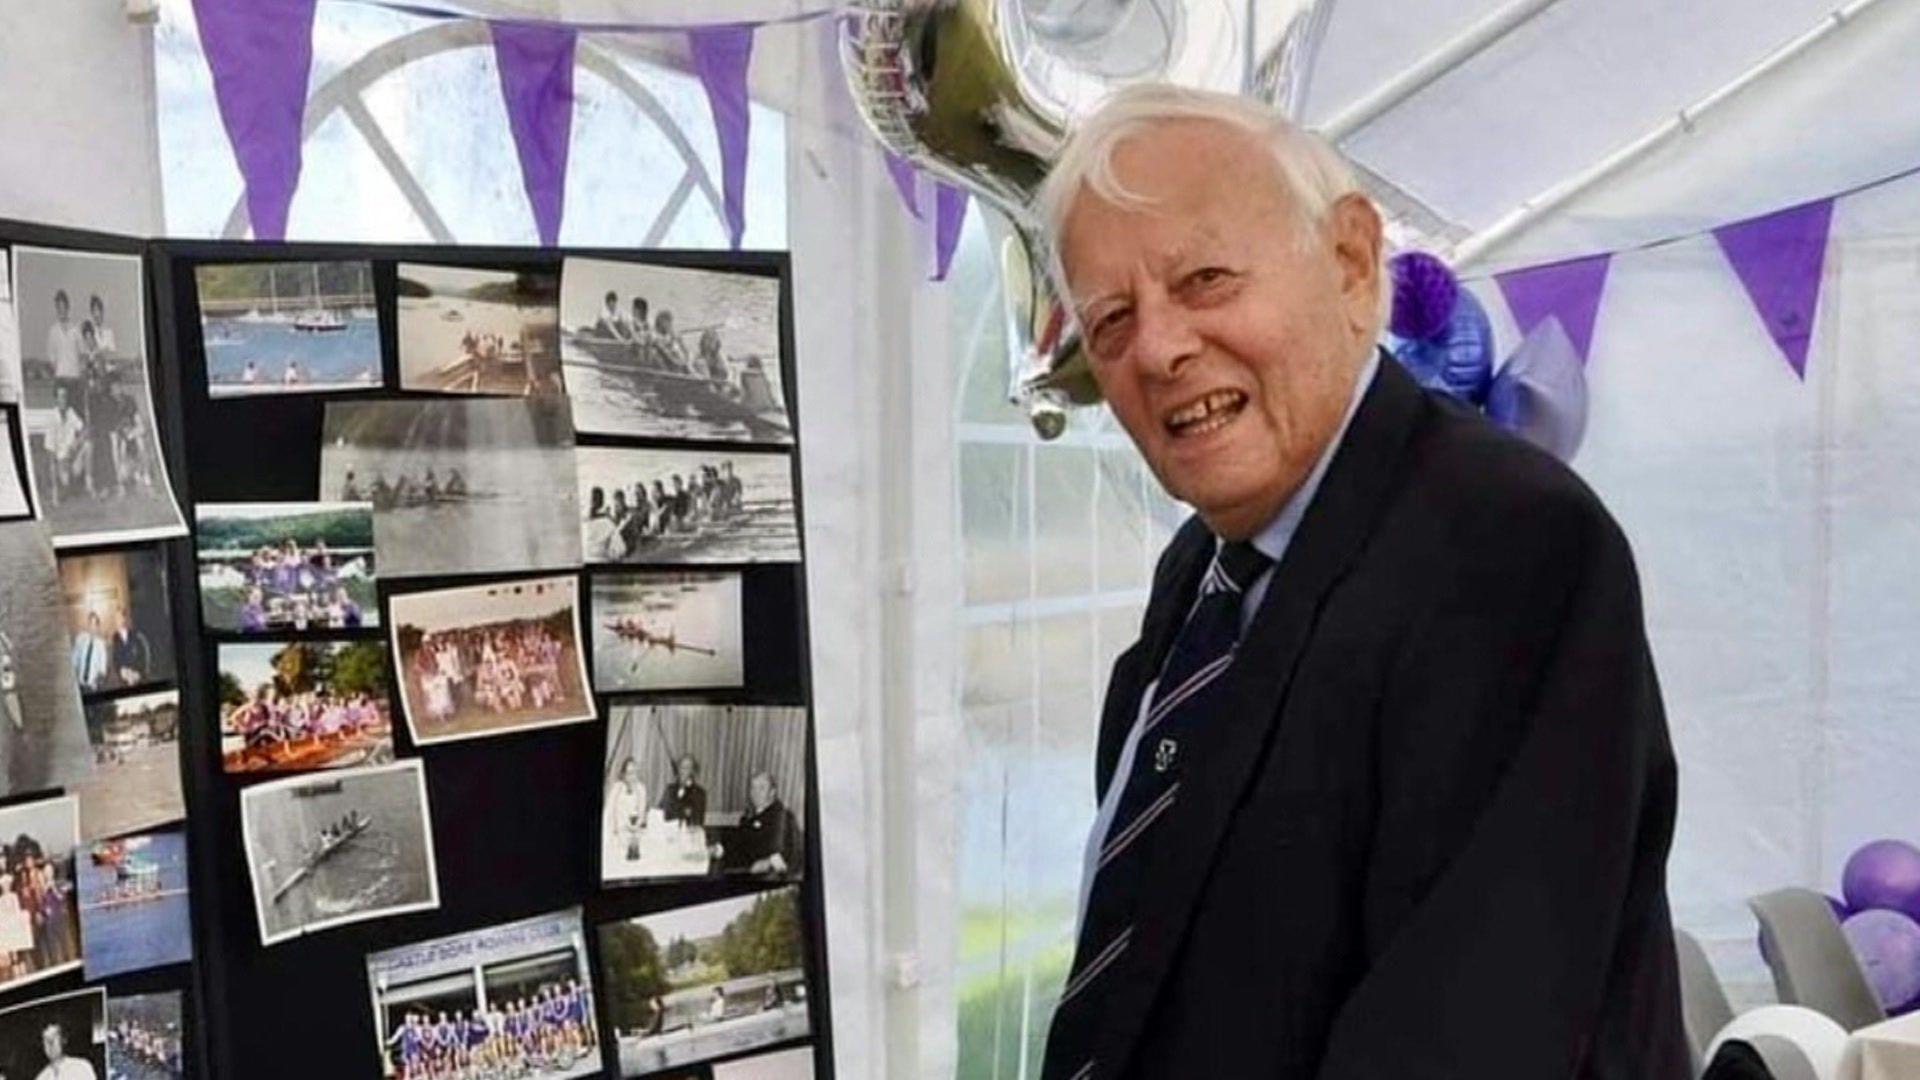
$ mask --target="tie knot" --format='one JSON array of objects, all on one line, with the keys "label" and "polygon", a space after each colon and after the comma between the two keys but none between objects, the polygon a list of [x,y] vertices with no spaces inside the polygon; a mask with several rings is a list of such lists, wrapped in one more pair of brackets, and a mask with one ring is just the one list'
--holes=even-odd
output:
[{"label": "tie knot", "polygon": [[1271,565],[1271,560],[1250,543],[1243,541],[1224,542],[1219,546],[1208,580],[1209,591],[1224,590],[1242,594],[1263,570]]}]

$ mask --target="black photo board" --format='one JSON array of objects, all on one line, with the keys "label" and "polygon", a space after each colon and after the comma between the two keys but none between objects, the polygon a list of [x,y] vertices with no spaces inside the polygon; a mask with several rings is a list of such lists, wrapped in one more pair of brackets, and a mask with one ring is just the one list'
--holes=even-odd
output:
[{"label": "black photo board", "polygon": [[[662,1075],[708,1075],[712,1063],[802,1047],[813,1052],[816,1076],[833,1076],[804,562],[502,569],[472,574],[377,577],[379,624],[353,629],[280,629],[268,637],[204,626],[194,538],[161,541],[170,570],[195,946],[194,963],[108,979],[111,994],[183,989],[187,995],[188,1074],[212,1078],[382,1076],[367,956],[579,907],[591,972],[600,1049],[591,1075],[620,1076],[619,1036],[609,1015],[609,986],[599,951],[602,929],[632,918],[765,892],[777,883],[736,876],[601,886],[599,859],[608,717],[615,706],[695,700],[723,705],[793,707],[806,713],[803,871],[780,882],[797,887],[805,988],[786,994],[786,1008],[805,1016],[807,1033],[673,1064]],[[409,904],[403,913],[315,927],[265,944],[243,833],[243,791],[288,775],[224,770],[220,725],[221,647],[260,641],[373,641],[391,658],[390,603],[394,596],[508,579],[570,577],[577,581],[582,651],[602,632],[587,607],[595,579],[607,574],[692,569],[740,574],[743,686],[716,690],[593,694],[594,720],[416,745],[404,715],[399,670],[391,672],[392,757],[424,771],[437,904]],[[191,529],[197,505],[320,501],[322,430],[328,403],[472,398],[400,389],[396,272],[401,263],[559,272],[567,256],[759,276],[779,283],[780,381],[793,431],[798,429],[789,263],[785,254],[135,240],[0,222],[0,242],[144,255],[148,296],[148,338],[157,423],[179,506]],[[196,275],[199,267],[245,263],[357,263],[378,323],[378,376],[317,393],[212,393]],[[580,434],[578,447],[784,453],[791,472],[793,513],[804,534],[799,441],[742,447],[707,440]],[[0,1006],[85,985],[76,972],[0,995]],[[576,530],[579,522],[551,520],[544,527]]]}]

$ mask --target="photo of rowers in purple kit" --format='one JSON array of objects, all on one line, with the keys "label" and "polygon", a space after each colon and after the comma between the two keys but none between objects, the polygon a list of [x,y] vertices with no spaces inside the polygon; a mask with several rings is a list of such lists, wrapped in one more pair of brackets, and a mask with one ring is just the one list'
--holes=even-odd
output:
[{"label": "photo of rowers in purple kit", "polygon": [[203,622],[208,629],[254,634],[306,629],[355,629],[378,625],[371,504],[347,503],[200,504],[195,508],[197,553]]}]

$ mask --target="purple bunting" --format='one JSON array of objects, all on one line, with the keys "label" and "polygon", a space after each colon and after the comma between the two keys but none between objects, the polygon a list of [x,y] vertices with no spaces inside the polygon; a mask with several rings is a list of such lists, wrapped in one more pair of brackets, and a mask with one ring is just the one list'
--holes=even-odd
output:
[{"label": "purple bunting", "polygon": [[489,22],[506,112],[522,170],[522,178],[543,246],[556,245],[564,213],[564,199],[572,120],[574,62],[577,32],[550,24],[507,21]]},{"label": "purple bunting", "polygon": [[935,228],[935,272],[932,279],[937,282],[946,280],[960,237],[969,203],[969,195],[961,188],[940,182],[936,187]]},{"label": "purple bunting", "polygon": [[887,168],[894,184],[907,210],[917,219],[921,219],[923,215],[919,205],[917,181],[917,169],[903,157],[889,151],[884,154]]},{"label": "purple bunting", "polygon": [[1610,252],[1566,261],[1526,268],[1496,275],[1496,281],[1511,310],[1519,331],[1524,336],[1531,334],[1537,325],[1550,316],[1558,319],[1583,365],[1589,357],[1597,310],[1611,260]]},{"label": "purple bunting", "polygon": [[745,23],[698,28],[689,32],[689,43],[695,70],[706,91],[717,131],[721,159],[725,215],[730,234],[731,248],[740,248],[745,225],[744,198],[750,117],[747,78],[753,45],[754,27]]},{"label": "purple bunting", "polygon": [[1795,374],[1803,379],[1817,306],[1834,199],[1828,198],[1714,229],[1714,234],[1767,327]]},{"label": "purple bunting", "polygon": [[289,209],[301,168],[302,129],[312,57],[312,30],[317,0],[192,0],[202,48],[211,71],[218,108],[244,183],[249,220],[256,240],[284,240]]}]

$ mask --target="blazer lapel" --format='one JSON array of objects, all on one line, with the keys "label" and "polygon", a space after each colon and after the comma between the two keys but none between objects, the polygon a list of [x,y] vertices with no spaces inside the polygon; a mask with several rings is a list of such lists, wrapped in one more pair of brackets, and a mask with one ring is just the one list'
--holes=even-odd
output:
[{"label": "blazer lapel", "polygon": [[1423,393],[1395,361],[1385,357],[1267,590],[1266,597],[1241,643],[1240,655],[1223,677],[1221,716],[1203,729],[1180,755],[1192,764],[1182,781],[1180,805],[1156,830],[1141,881],[1134,935],[1120,970],[1107,973],[1113,984],[1100,1019],[1102,1043],[1096,1055],[1102,1075],[1120,1075],[1137,1042],[1156,994],[1185,935],[1217,849],[1271,739],[1297,661],[1312,632],[1323,599],[1363,546],[1399,470],[1397,462],[1417,417]]},{"label": "blazer lapel", "polygon": [[1136,720],[1143,692],[1160,668],[1189,607],[1200,577],[1213,555],[1213,536],[1195,517],[1175,535],[1163,580],[1154,583],[1139,640],[1116,660],[1104,704],[1099,739],[1096,774],[1096,798],[1104,798],[1124,744]]}]

